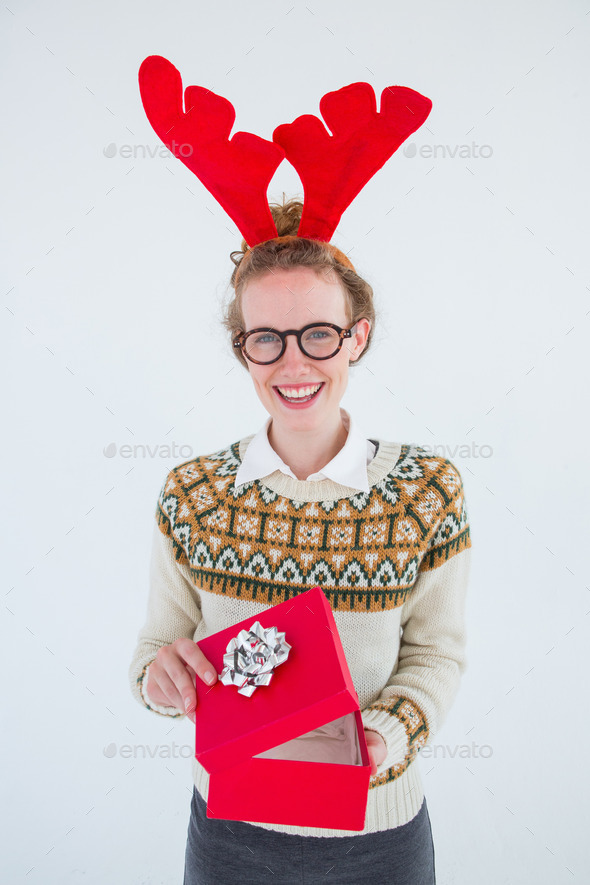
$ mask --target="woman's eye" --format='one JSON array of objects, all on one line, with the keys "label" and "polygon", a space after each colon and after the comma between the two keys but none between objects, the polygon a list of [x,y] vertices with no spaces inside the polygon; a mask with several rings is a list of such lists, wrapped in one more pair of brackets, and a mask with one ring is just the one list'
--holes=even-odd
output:
[{"label": "woman's eye", "polygon": [[275,343],[278,339],[276,335],[266,333],[261,335],[254,336],[254,344],[262,344]]}]

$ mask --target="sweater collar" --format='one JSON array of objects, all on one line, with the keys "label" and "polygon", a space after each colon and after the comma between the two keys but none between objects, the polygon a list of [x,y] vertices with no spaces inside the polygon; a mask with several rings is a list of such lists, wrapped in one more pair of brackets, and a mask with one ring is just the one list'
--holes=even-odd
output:
[{"label": "sweater collar", "polygon": [[[376,446],[364,437],[348,412],[341,407],[342,421],[348,432],[344,446],[320,471],[310,474],[304,482],[319,481],[326,479],[343,486],[365,492],[369,492],[369,484],[367,472],[367,466],[375,455]],[[269,417],[257,433],[252,437],[236,475],[234,485],[236,486],[268,476],[277,470],[299,483],[290,467],[286,465],[270,444],[268,434],[272,419]]]},{"label": "sweater collar", "polygon": [[[370,488],[369,493],[358,492],[354,495],[355,490],[329,479],[318,481],[296,480],[278,470],[259,480],[261,485],[278,495],[297,502],[324,502],[333,502],[346,498],[357,500],[366,500],[375,486],[384,481],[392,474],[400,458],[403,448],[401,443],[375,439],[378,447],[375,456],[367,468],[368,479]],[[244,458],[248,447],[253,438],[253,434],[240,440],[238,444],[238,452],[240,463]]]}]

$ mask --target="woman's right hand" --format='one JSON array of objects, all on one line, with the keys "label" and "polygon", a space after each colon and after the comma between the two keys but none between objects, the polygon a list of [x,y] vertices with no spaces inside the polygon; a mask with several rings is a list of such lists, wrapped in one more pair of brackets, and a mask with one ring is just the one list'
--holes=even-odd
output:
[{"label": "woman's right hand", "polygon": [[187,638],[180,638],[170,645],[162,646],[158,651],[156,657],[149,667],[146,690],[148,695],[156,704],[175,707],[187,715],[195,723],[195,711],[197,703],[195,681],[197,676],[207,685],[215,684],[217,677],[215,669],[206,658],[196,643]]}]

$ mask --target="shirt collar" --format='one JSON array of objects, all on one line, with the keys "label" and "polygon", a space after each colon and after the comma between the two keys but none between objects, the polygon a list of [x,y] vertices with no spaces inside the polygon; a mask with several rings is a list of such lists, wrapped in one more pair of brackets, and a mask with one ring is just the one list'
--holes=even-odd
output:
[{"label": "shirt collar", "polygon": [[[343,447],[321,470],[307,477],[308,481],[327,479],[364,492],[370,492],[367,473],[367,464],[374,454],[375,447],[362,435],[348,412],[341,408],[341,414],[344,425],[348,430],[346,441]],[[278,470],[295,479],[295,475],[270,445],[268,432],[272,419],[269,417],[250,442],[237,472],[234,485],[238,486],[247,482],[262,478]]]}]

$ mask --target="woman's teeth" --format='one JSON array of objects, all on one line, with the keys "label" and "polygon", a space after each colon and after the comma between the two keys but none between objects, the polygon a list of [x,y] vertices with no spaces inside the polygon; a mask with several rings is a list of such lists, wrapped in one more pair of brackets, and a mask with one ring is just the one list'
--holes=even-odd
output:
[{"label": "woman's teeth", "polygon": [[278,390],[282,397],[289,401],[298,402],[309,400],[315,396],[322,386],[323,382],[319,384],[296,389],[285,387],[277,387]]}]

